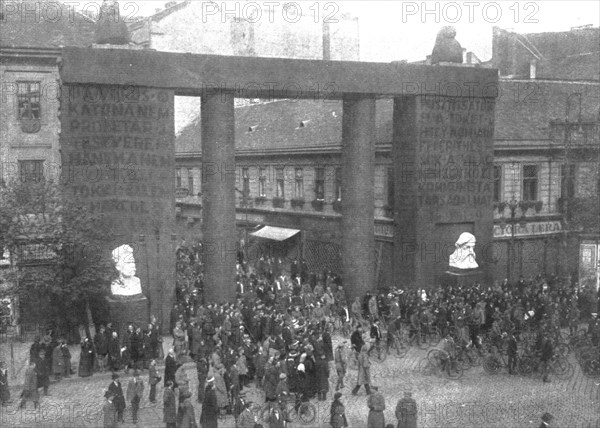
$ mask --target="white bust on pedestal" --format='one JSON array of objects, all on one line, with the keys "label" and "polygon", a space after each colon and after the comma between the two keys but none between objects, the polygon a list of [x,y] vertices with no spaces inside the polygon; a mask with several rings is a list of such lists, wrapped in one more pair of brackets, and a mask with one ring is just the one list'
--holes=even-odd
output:
[{"label": "white bust on pedestal", "polygon": [[455,244],[455,251],[449,256],[449,266],[458,269],[477,269],[479,266],[475,260],[476,256],[474,249],[476,242],[476,238],[471,233],[463,232],[459,237]]},{"label": "white bust on pedestal", "polygon": [[112,257],[116,268],[119,272],[119,277],[111,283],[111,294],[115,297],[125,297],[142,296],[142,291],[140,279],[135,276],[136,272],[135,260],[133,256],[133,249],[128,245],[122,245],[112,251]]}]

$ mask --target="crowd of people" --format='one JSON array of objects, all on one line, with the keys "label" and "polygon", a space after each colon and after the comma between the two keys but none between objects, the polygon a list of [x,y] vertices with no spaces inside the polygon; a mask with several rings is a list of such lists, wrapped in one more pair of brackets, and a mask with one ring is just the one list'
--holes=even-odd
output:
[{"label": "crowd of people", "polygon": [[[408,325],[412,334],[435,325],[444,336],[453,330],[461,340],[476,344],[479,336],[485,332],[518,339],[518,333],[528,325],[540,327],[547,333],[565,326],[576,332],[580,320],[579,297],[576,291],[551,279],[520,280],[517,284],[502,283],[489,286],[448,286],[422,290],[393,288],[376,295],[368,293],[348,304],[341,277],[329,272],[311,274],[303,262],[285,266],[281,259],[264,257],[251,264],[239,254],[236,277],[237,299],[233,303],[202,302],[202,273],[199,247],[178,249],[177,301],[171,315],[172,345],[166,356],[163,376],[159,375],[156,362],[162,360],[161,330],[154,316],[144,331],[138,326],[129,326],[122,339],[110,324],[100,326],[92,341],[86,338],[82,341],[78,375],[84,377],[99,371],[113,371],[113,379],[105,394],[108,427],[122,421],[126,401],[130,401],[134,421],[145,389],[139,372],[148,369],[149,401],[155,403],[157,385],[163,380],[163,415],[168,427],[192,427],[197,424],[191,397],[203,405],[199,421],[201,427],[217,426],[219,417],[231,413],[240,427],[254,428],[258,416],[250,410],[252,403],[244,401],[244,391],[252,385],[262,391],[268,409],[266,416],[270,427],[285,426],[291,403],[298,412],[312,399],[324,401],[334,392],[329,423],[335,427],[347,426],[341,392],[348,386],[350,394],[357,395],[364,384],[369,412],[367,427],[384,428],[385,399],[370,380],[371,351],[382,336],[383,324],[389,337],[403,325]],[[72,375],[70,352],[64,340],[56,339],[51,331],[42,339],[36,339],[31,347],[22,406],[30,399],[37,406],[37,389],[43,387],[46,395],[51,374],[58,380]],[[333,319],[354,329],[349,342],[341,339],[334,350],[332,333]],[[397,405],[396,417],[406,419],[416,417],[414,401],[408,392],[404,402]],[[358,365],[357,382],[345,382],[350,352],[355,352]],[[184,362],[195,362],[199,389],[192,391]],[[125,394],[119,380],[119,370],[134,370]],[[335,375],[335,391],[331,391],[329,380]],[[371,325],[367,333],[362,329],[366,323]]]}]

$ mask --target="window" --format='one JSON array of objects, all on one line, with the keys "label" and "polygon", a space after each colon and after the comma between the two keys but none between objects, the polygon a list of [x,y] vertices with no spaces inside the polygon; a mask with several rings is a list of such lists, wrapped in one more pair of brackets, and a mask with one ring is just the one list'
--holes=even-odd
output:
[{"label": "window", "polygon": [[43,168],[44,162],[43,160],[28,160],[24,161],[19,161],[20,179],[21,177],[22,182],[40,182],[44,180]]},{"label": "window", "polygon": [[342,195],[342,168],[338,166],[335,170],[335,200],[337,201],[341,201]]},{"label": "window", "polygon": [[495,202],[499,202],[501,198],[501,188],[502,170],[502,166],[498,165],[494,165],[493,168],[493,201]]},{"label": "window", "polygon": [[576,169],[576,165],[572,164],[568,165],[564,164],[561,167],[561,198],[571,198],[575,196],[575,185]]},{"label": "window", "polygon": [[525,201],[537,201],[538,195],[538,165],[523,165],[523,195],[522,199]]},{"label": "window", "polygon": [[244,198],[245,198],[249,197],[250,193],[249,169],[246,167],[247,168],[242,168],[242,194]]},{"label": "window", "polygon": [[279,198],[284,199],[284,169],[282,168],[276,168],[276,197]]},{"label": "window", "polygon": [[266,169],[264,168],[259,168],[259,197],[266,197]]},{"label": "window", "polygon": [[389,210],[393,212],[395,204],[395,198],[394,167],[390,168],[387,168],[387,205]]},{"label": "window", "polygon": [[324,182],[325,184],[325,169],[322,167],[315,167],[315,199],[321,201],[325,200]]},{"label": "window", "polygon": [[194,181],[193,170],[192,168],[188,168],[188,187],[189,195],[192,196],[194,195]]},{"label": "window", "polygon": [[295,171],[295,177],[294,198],[296,199],[300,199],[304,198],[303,174],[303,172],[302,168],[296,168]]},{"label": "window", "polygon": [[27,119],[41,119],[40,91],[40,82],[17,82],[18,120]]},{"label": "window", "polygon": [[182,180],[181,173],[181,169],[177,168],[179,169],[176,169],[176,188],[181,188],[182,186]]}]

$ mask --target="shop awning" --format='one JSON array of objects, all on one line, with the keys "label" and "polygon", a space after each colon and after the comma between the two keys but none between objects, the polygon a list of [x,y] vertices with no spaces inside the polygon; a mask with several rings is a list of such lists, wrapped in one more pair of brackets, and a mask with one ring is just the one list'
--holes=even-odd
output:
[{"label": "shop awning", "polygon": [[300,232],[300,230],[277,227],[267,226],[262,227],[264,228],[250,234],[253,236],[268,239],[279,241],[283,241],[292,237]]}]

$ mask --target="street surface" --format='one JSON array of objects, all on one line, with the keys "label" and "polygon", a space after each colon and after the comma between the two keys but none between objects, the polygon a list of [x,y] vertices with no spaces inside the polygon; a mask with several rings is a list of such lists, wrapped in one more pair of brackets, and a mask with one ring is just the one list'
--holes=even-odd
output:
[{"label": "street surface", "polygon": [[[401,360],[390,355],[382,364],[373,362],[371,370],[373,385],[379,386],[386,400],[385,418],[387,423],[397,424],[394,412],[396,404],[406,390],[411,390],[418,406],[418,427],[500,427],[505,428],[538,427],[542,413],[549,412],[555,416],[555,426],[574,428],[600,428],[600,403],[598,399],[598,387],[594,381],[583,376],[577,365],[574,377],[564,381],[554,379],[545,385],[539,378],[525,378],[504,373],[493,376],[486,374],[481,367],[469,369],[460,380],[455,381],[439,376],[423,376],[417,369],[419,360],[425,356],[425,351],[413,349]],[[41,396],[40,409],[34,410],[30,401],[25,410],[19,410],[18,406],[24,369],[20,369],[18,379],[10,379],[12,402],[0,410],[0,427],[101,427],[102,423],[103,392],[110,382],[110,373],[95,374],[90,378],[80,378],[76,375],[51,385],[49,397]],[[364,428],[367,416],[366,395],[363,388],[356,397],[349,394],[356,380],[356,371],[350,370],[346,377],[342,400],[346,407],[346,413],[350,428]],[[140,409],[138,427],[164,427],[162,420],[162,382],[158,385],[156,405],[148,402],[147,370],[141,375],[146,385],[145,396]],[[331,388],[325,402],[311,401],[317,409],[313,422],[302,421],[295,417],[290,427],[329,427],[329,410],[335,384],[335,371],[332,366],[330,381]],[[197,421],[202,407],[196,401],[197,381],[195,365],[189,362],[185,366],[190,379]],[[15,360],[22,361],[17,366],[22,367],[27,358],[30,343],[14,344]],[[247,400],[262,406],[264,395],[253,387],[244,390]],[[10,370],[10,346],[4,342],[0,356],[5,359]],[[219,421],[219,426],[235,427],[235,420],[230,415]],[[128,402],[123,427],[133,427]],[[78,346],[72,346],[73,366],[76,369],[79,356]],[[121,373],[121,380],[124,390],[131,375]],[[165,347],[172,339],[165,338]],[[255,412],[260,421],[260,410]],[[334,337],[334,347],[339,339]]]}]

